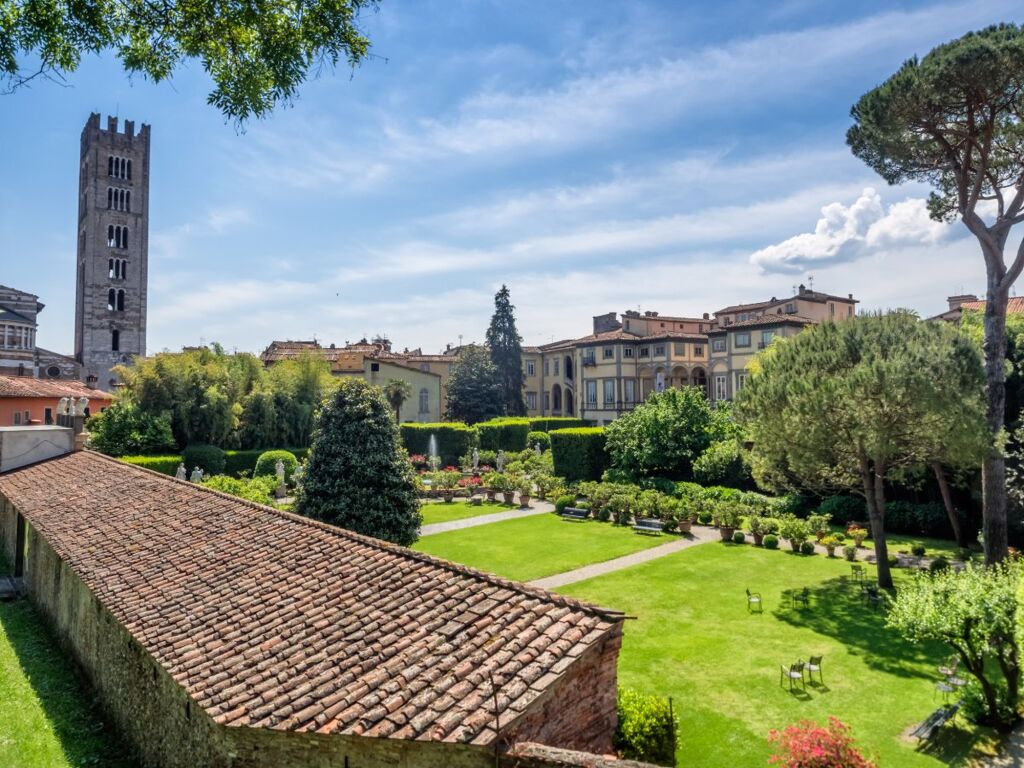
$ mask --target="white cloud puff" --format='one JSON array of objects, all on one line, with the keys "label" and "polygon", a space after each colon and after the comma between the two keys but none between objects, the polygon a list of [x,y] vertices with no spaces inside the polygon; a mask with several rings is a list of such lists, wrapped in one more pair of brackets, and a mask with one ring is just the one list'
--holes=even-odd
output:
[{"label": "white cloud puff", "polygon": [[866,188],[855,202],[848,206],[835,202],[825,206],[813,232],[800,234],[757,251],[749,259],[764,272],[799,273],[809,268],[851,262],[885,249],[933,245],[949,236],[949,225],[933,221],[929,216],[925,200],[913,197],[885,207],[879,194],[873,188]]}]

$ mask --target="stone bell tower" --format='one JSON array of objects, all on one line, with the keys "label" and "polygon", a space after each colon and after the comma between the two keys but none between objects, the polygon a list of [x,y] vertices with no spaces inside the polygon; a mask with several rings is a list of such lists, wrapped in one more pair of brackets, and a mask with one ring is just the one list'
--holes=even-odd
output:
[{"label": "stone bell tower", "polygon": [[99,114],[92,113],[81,134],[75,330],[75,357],[81,365],[83,379],[107,391],[119,382],[111,368],[146,353],[150,139],[150,126],[144,124],[136,135],[133,121],[125,121],[123,132],[118,131],[118,118],[108,116],[106,128],[101,128]]}]

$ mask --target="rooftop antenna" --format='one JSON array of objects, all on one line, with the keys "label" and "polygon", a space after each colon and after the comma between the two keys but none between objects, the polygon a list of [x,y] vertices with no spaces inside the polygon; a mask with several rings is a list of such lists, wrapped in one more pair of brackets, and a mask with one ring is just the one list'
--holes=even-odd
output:
[{"label": "rooftop antenna", "polygon": [[792,285],[791,287],[791,291],[793,295],[796,295],[797,293],[797,287],[796,285]]},{"label": "rooftop antenna", "polygon": [[812,292],[813,290],[814,278],[814,274],[809,274],[808,277],[809,288]]}]

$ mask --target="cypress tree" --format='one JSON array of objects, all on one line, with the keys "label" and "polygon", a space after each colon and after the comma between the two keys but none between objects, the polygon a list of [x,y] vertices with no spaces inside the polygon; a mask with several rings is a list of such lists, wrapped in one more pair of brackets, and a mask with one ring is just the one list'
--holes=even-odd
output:
[{"label": "cypress tree", "polygon": [[510,301],[510,295],[507,286],[503,285],[495,297],[495,309],[486,336],[491,358],[497,372],[502,391],[502,401],[505,414],[511,416],[521,416],[527,414],[523,392],[524,385],[521,339],[516,329],[513,306]]}]

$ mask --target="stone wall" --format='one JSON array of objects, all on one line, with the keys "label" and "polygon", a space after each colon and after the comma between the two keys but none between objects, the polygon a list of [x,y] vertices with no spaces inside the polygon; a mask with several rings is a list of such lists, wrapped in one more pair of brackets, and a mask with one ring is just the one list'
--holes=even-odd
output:
[{"label": "stone wall", "polygon": [[6,561],[8,569],[13,572],[15,558],[16,536],[16,522],[17,514],[13,505],[0,494],[0,552]]}]

